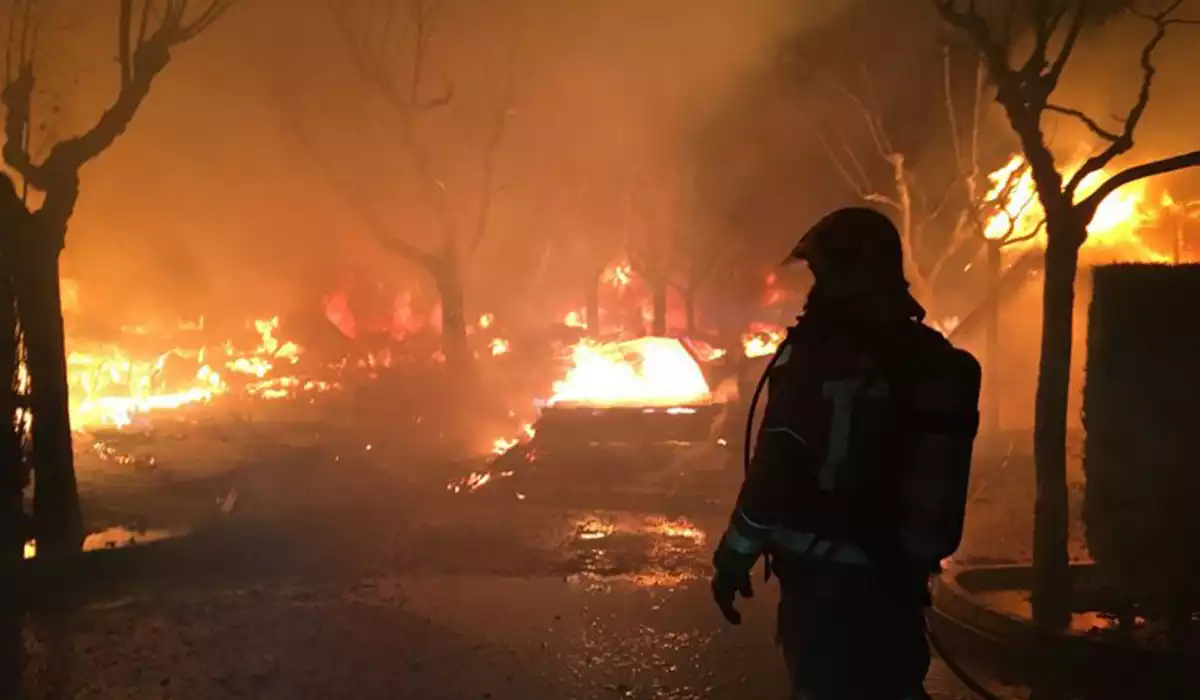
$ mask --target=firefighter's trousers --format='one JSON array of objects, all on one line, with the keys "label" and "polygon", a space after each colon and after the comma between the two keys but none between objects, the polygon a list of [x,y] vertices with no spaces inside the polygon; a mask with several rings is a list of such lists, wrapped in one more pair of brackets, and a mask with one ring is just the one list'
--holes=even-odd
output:
[{"label": "firefighter's trousers", "polygon": [[830,564],[814,566],[791,572],[782,583],[778,622],[778,640],[785,657],[793,700],[921,700],[927,697],[922,686],[930,664],[923,605],[919,598],[907,599],[893,595],[862,567],[847,567]]}]

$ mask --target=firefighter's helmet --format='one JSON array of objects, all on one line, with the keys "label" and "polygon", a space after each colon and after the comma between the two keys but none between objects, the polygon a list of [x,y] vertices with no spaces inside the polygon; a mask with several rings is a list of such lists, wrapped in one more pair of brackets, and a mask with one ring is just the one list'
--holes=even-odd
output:
[{"label": "firefighter's helmet", "polygon": [[829,282],[831,287],[894,286],[905,285],[903,252],[900,235],[896,227],[888,217],[878,211],[864,207],[851,207],[834,211],[821,219],[804,234],[789,256],[787,262],[802,260],[808,263],[818,284]]}]

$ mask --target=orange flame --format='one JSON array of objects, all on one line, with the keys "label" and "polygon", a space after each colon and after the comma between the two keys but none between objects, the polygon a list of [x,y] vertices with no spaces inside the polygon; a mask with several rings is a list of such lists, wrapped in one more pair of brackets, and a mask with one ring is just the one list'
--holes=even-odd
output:
[{"label": "orange flame", "polygon": [[645,337],[627,341],[606,343],[584,340],[571,349],[571,365],[563,379],[554,383],[550,404],[582,404],[600,406],[652,406],[667,407],[712,403],[712,395],[701,368],[678,340],[659,337]]},{"label": "orange flame", "polygon": [[575,328],[587,328],[587,324],[585,320],[585,313],[581,310],[574,310],[576,311],[571,311],[566,314],[563,321],[564,325]]},{"label": "orange flame", "polygon": [[[1000,210],[985,223],[984,234],[988,239],[1004,241],[1006,250],[1019,251],[1046,247],[1045,213],[1038,197],[1032,174],[1023,156],[1017,155],[1001,168],[988,175],[991,186],[984,199]],[[1147,182],[1143,180],[1128,184],[1109,195],[1099,206],[1088,228],[1088,236],[1081,250],[1085,253],[1099,251],[1124,259],[1152,262],[1170,262],[1170,258],[1151,248],[1139,235],[1139,229],[1159,215],[1163,207],[1155,207],[1147,201]],[[1111,175],[1102,169],[1083,178],[1077,191],[1077,198],[1081,200],[1093,193]],[[1077,172],[1082,162],[1067,169],[1067,173]]]},{"label": "orange flame", "polygon": [[779,326],[764,324],[752,324],[749,332],[743,335],[742,339],[744,356],[748,358],[756,358],[774,355],[786,334],[786,329]]},{"label": "orange flame", "polygon": [[[300,379],[279,373],[279,367],[298,363],[302,350],[295,343],[281,341],[274,335],[279,326],[278,317],[253,322],[260,337],[257,347],[249,352],[239,351],[230,340],[222,346],[223,361],[212,362],[206,349],[173,349],[149,360],[135,358],[119,347],[109,344],[89,345],[71,341],[67,359],[71,422],[76,430],[102,426],[123,427],[130,424],[135,415],[180,408],[186,405],[206,402],[232,391],[231,375],[244,375],[252,379],[240,388],[246,395],[269,399],[289,397],[299,392],[325,391],[334,387],[334,383]],[[218,363],[230,374],[224,376],[213,367]]]}]

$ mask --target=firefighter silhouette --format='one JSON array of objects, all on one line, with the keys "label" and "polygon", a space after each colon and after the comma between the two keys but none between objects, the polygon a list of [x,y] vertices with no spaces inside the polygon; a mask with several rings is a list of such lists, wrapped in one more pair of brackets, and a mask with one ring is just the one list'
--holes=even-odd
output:
[{"label": "firefighter silhouette", "polygon": [[721,611],[733,625],[741,622],[735,595],[751,596],[750,570],[764,555],[781,584],[777,638],[786,660],[794,698],[812,700],[896,700],[926,697],[922,686],[930,663],[924,616],[929,600],[929,580],[961,540],[973,443],[977,432],[981,372],[977,361],[922,322],[926,312],[907,290],[899,233],[887,217],[869,208],[850,208],[827,215],[805,235],[787,259],[807,262],[815,279],[803,313],[791,327],[767,371],[768,401],[730,524],[714,555],[713,595]]}]

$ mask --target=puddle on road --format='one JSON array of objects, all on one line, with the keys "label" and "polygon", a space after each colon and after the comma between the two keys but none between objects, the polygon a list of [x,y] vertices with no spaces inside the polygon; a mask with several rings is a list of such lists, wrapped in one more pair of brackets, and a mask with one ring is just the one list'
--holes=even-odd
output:
[{"label": "puddle on road", "polygon": [[[132,530],[120,525],[103,530],[89,534],[85,538],[82,549],[86,552],[107,549],[114,549],[155,542],[187,534],[181,530],[152,529],[148,530]],[[33,559],[36,555],[36,543],[33,539],[24,544],[24,559]]]},{"label": "puddle on road", "polygon": [[707,561],[707,532],[686,518],[669,518],[659,515],[611,514],[589,513],[573,521],[573,533],[566,547],[569,554],[567,564],[572,570],[566,579],[590,588],[603,587],[613,583],[622,583],[641,588],[674,588],[697,577]]}]

